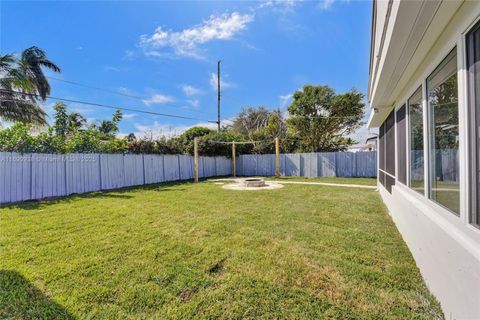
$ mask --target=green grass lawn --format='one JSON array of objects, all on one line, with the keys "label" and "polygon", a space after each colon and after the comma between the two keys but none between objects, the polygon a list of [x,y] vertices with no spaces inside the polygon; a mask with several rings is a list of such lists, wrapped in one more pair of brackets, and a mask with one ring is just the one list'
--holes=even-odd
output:
[{"label": "green grass lawn", "polygon": [[373,186],[377,186],[377,178],[348,178],[326,177],[314,177],[310,178],[306,177],[281,177],[279,178],[271,177],[266,178],[273,181],[275,180],[282,181],[289,181],[312,182],[322,182],[326,183],[347,184],[366,185]]},{"label": "green grass lawn", "polygon": [[310,185],[288,185],[278,190],[248,191],[225,190],[214,182],[157,185],[70,197],[60,200],[19,204],[0,209],[0,318],[27,319],[75,318],[80,319],[186,319],[190,318],[265,319],[429,319],[443,317],[438,304],[428,291],[409,251],[374,190]]}]

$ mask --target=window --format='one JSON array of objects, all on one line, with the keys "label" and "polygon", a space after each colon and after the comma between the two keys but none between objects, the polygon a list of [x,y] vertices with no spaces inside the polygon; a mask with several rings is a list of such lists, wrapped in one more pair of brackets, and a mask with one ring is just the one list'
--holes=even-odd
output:
[{"label": "window", "polygon": [[480,125],[480,112],[478,111],[480,108],[480,24],[477,24],[467,36],[467,51],[468,71],[469,77],[468,81],[469,95],[469,111],[471,121],[472,153],[471,152],[472,176],[469,185],[472,185],[472,203],[470,211],[470,222],[474,225],[480,227],[480,190],[479,186],[480,180],[480,135],[478,129]]},{"label": "window", "polygon": [[388,192],[391,192],[392,187],[395,183],[395,117],[395,113],[396,112],[392,111],[384,122],[380,128],[379,137],[379,180],[382,185],[386,188]]},{"label": "window", "polygon": [[392,111],[385,121],[385,171],[391,175],[395,177],[395,113],[396,112]]},{"label": "window", "polygon": [[398,174],[397,178],[400,183],[406,184],[406,179],[407,181],[406,174],[407,170],[406,165],[406,108],[404,104],[396,113],[396,117],[397,135],[396,139],[397,143],[397,159],[398,169],[397,167]]},{"label": "window", "polygon": [[428,98],[429,140],[429,180],[430,184],[429,193],[430,198],[459,215],[460,192],[459,194],[459,175],[458,148],[459,144],[458,121],[458,101],[457,78],[457,67],[456,50],[454,49],[435,70],[427,79]]},{"label": "window", "polygon": [[385,185],[385,172],[384,174],[385,166],[385,123],[383,123],[380,127],[379,131],[379,135],[378,158],[379,163],[378,164],[378,169],[379,167],[378,173],[379,181],[384,187]]},{"label": "window", "polygon": [[409,127],[408,131],[409,135],[410,154],[409,173],[409,181],[408,185],[414,190],[424,194],[424,147],[423,118],[422,95],[422,88],[419,87],[408,101],[408,105]]}]

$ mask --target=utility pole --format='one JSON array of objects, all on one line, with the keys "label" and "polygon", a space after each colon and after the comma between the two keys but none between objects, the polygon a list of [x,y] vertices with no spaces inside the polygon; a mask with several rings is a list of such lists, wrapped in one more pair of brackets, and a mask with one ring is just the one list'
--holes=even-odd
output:
[{"label": "utility pole", "polygon": [[220,89],[221,91],[220,80],[220,66],[221,60],[219,60],[217,64],[217,75],[218,99],[218,107],[217,118],[218,132],[220,132],[221,125],[220,116],[220,104],[221,96]]}]

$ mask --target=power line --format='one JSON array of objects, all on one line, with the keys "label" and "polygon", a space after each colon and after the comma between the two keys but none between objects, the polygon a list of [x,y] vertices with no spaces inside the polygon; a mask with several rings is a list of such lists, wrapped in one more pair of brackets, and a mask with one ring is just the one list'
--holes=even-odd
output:
[{"label": "power line", "polygon": [[[272,107],[272,106],[265,105],[261,105],[261,106],[266,107],[269,112],[274,112],[278,111],[283,114],[287,114],[287,118],[321,118],[340,119],[353,118],[357,118],[357,116],[332,116],[314,115],[310,116],[302,115],[292,115],[288,113],[288,106],[284,109],[278,106],[273,107],[273,110],[268,109]],[[234,101],[238,103],[243,103],[238,100],[238,98],[230,96],[231,95],[222,95],[223,98],[228,100],[229,99]]]},{"label": "power line", "polygon": [[[52,80],[53,80],[70,84],[95,90],[104,92],[115,95],[126,97],[144,102],[144,101],[149,99],[148,97],[144,97],[130,94],[124,93],[117,91],[107,89],[82,83],[76,81],[66,80],[54,77],[48,76],[45,77]],[[192,112],[194,112],[208,115],[208,113],[193,109],[194,108],[187,108]],[[183,108],[183,106],[167,105],[163,105],[166,107],[179,108]]]},{"label": "power line", "polygon": [[[120,107],[103,104],[93,102],[89,102],[78,100],[64,98],[49,96],[47,98],[66,102],[75,103],[86,105],[94,106],[112,109],[116,109],[133,112],[162,116],[167,117],[184,119],[211,122],[210,120],[199,118],[183,116],[170,114],[161,113],[150,111],[141,110],[127,107]],[[29,93],[24,93],[10,90],[0,89],[1,92],[7,92],[14,93],[22,95],[31,96],[37,97],[37,95]],[[17,101],[21,102],[21,99],[17,99]]]}]

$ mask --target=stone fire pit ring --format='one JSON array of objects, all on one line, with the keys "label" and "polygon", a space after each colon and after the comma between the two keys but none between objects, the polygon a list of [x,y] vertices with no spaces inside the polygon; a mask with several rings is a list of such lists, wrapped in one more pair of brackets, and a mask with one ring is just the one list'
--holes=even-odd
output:
[{"label": "stone fire pit ring", "polygon": [[283,187],[283,185],[276,183],[268,182],[261,178],[244,178],[240,179],[236,179],[233,183],[226,184],[222,187],[225,189],[234,190],[265,190],[278,189]]}]

